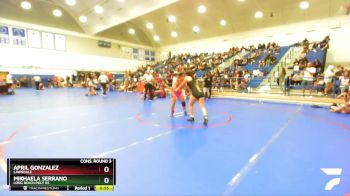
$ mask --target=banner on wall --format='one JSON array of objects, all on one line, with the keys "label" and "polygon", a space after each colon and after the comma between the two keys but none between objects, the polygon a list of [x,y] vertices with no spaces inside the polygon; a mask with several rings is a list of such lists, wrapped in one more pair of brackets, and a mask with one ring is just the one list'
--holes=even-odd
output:
[{"label": "banner on wall", "polygon": [[13,45],[20,46],[25,46],[27,45],[25,29],[21,28],[19,28],[13,27],[12,30],[12,41]]},{"label": "banner on wall", "polygon": [[133,53],[133,59],[138,60],[139,58],[139,49],[135,48],[132,49]]},{"label": "banner on wall", "polygon": [[154,61],[155,61],[155,51],[151,51],[151,59],[149,60]]},{"label": "banner on wall", "polygon": [[0,44],[8,44],[10,43],[9,34],[9,28],[8,26],[0,25]]},{"label": "banner on wall", "polygon": [[145,50],[144,55],[144,60],[149,61],[154,61],[155,59],[155,52],[153,51]]},{"label": "banner on wall", "polygon": [[54,36],[55,44],[55,48],[56,50],[65,51],[66,49],[66,40],[64,35],[55,34]]},{"label": "banner on wall", "polygon": [[15,28],[12,28],[12,33],[13,37],[18,37],[25,38],[25,29],[17,28],[13,27]]},{"label": "banner on wall", "polygon": [[36,48],[41,48],[41,36],[39,31],[31,30],[27,30],[28,44],[29,47]]},{"label": "banner on wall", "polygon": [[122,51],[127,54],[131,54],[133,51],[133,49],[128,47],[122,47]]},{"label": "banner on wall", "polygon": [[42,32],[42,48],[45,49],[54,49],[54,35],[51,33],[46,32]]},{"label": "banner on wall", "polygon": [[8,28],[9,30],[8,26],[6,26],[0,25],[0,33],[1,35],[5,35],[9,36],[9,31]]}]

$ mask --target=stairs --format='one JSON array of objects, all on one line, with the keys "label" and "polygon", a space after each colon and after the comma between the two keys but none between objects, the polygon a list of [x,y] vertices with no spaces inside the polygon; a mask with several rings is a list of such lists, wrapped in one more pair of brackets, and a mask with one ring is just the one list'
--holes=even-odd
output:
[{"label": "stairs", "polygon": [[[282,93],[282,91],[280,87],[278,87],[277,83],[274,79],[274,73],[277,71],[281,71],[281,68],[285,68],[286,70],[286,75],[290,75],[293,71],[292,69],[287,69],[289,65],[290,67],[295,59],[299,57],[299,54],[302,48],[298,47],[290,47],[288,51],[286,53],[281,59],[273,68],[270,72],[263,80],[260,84],[259,87],[260,88],[268,86],[271,90],[274,90],[279,92]],[[287,58],[291,59],[290,60],[290,63],[288,64],[285,63]]]},{"label": "stairs", "polygon": [[[276,81],[274,79],[274,72],[277,71],[281,72],[281,68],[285,68],[286,70],[286,76],[288,76],[292,74],[293,73],[293,69],[288,69],[289,66],[292,66],[294,60],[299,58],[301,52],[303,48],[301,47],[291,47],[286,56],[282,58],[282,60],[272,69],[270,73],[261,83],[259,87],[260,89],[269,87],[270,92],[276,92],[283,93],[281,87],[278,86]],[[318,49],[315,51],[308,51],[310,52],[306,56],[309,62],[314,62],[316,58],[320,60],[320,62],[324,62],[326,55],[326,51],[320,50],[322,49]],[[291,89],[291,93],[296,94],[301,94],[302,85],[298,85],[296,86],[292,86]],[[283,63],[285,58],[290,58],[291,62],[289,64]]]},{"label": "stairs", "polygon": [[260,86],[263,81],[264,81],[270,76],[272,72],[271,72],[275,67],[279,67],[275,65],[278,65],[282,63],[281,59],[282,60],[283,59],[290,49],[291,47],[289,46],[285,46],[287,47],[281,47],[280,52],[279,54],[275,55],[277,63],[278,64],[267,66],[269,67],[263,67],[259,68],[258,65],[258,63],[259,61],[264,59],[267,54],[261,54],[260,58],[253,64],[249,65],[247,65],[242,69],[252,71],[258,69],[261,71],[267,72],[268,73],[266,76],[262,77],[256,77],[251,79],[248,85],[248,86],[252,88],[256,88]]},{"label": "stairs", "polygon": [[[233,55],[233,56],[229,58],[224,61],[224,66],[219,66],[219,69],[220,73],[223,72],[224,69],[229,67],[234,61],[234,57],[237,55]],[[249,54],[250,56],[250,52],[247,51],[244,55],[246,58]],[[238,55],[243,55],[239,53]]]}]

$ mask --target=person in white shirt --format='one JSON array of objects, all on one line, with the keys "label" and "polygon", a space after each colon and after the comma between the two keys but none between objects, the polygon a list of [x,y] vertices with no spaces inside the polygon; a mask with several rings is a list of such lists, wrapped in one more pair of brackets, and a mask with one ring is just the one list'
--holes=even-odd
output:
[{"label": "person in white shirt", "polygon": [[329,91],[333,91],[330,89],[332,89],[333,83],[332,84],[335,74],[334,67],[333,65],[329,65],[327,68],[327,69],[324,73],[324,81],[325,85],[324,94],[332,93]]},{"label": "person in white shirt", "polygon": [[100,77],[99,75],[98,81],[101,85],[102,89],[102,95],[105,96],[107,92],[107,84],[109,80],[108,79],[107,74],[106,76],[105,72],[101,72]]},{"label": "person in white shirt", "polygon": [[150,100],[153,100],[153,85],[152,83],[154,79],[153,76],[150,71],[147,71],[145,75],[143,77],[145,84],[144,101],[145,99],[146,101],[147,93],[149,93]]},{"label": "person in white shirt", "polygon": [[339,78],[340,82],[340,86],[341,92],[342,93],[347,89],[349,89],[350,81],[350,71],[345,71],[343,76],[340,76]]},{"label": "person in white shirt", "polygon": [[254,78],[257,77],[261,76],[260,75],[260,70],[259,69],[255,69],[254,71],[253,69],[253,74]]},{"label": "person in white shirt", "polygon": [[316,69],[317,68],[313,67],[313,64],[309,62],[304,70],[303,83],[302,82],[303,88],[303,96],[305,95],[305,91],[307,87],[309,90],[310,96],[311,96],[313,88],[314,76],[315,72],[316,74]]},{"label": "person in white shirt", "polygon": [[6,83],[8,86],[12,86],[13,84],[13,80],[12,76],[8,71],[7,74],[6,79]]},{"label": "person in white shirt", "polygon": [[12,75],[8,72],[7,71],[6,82],[7,88],[12,90],[11,93],[14,93],[13,86],[13,80]]},{"label": "person in white shirt", "polygon": [[35,84],[36,90],[40,90],[39,86],[41,81],[41,80],[40,76],[37,75],[33,77],[33,79]]}]

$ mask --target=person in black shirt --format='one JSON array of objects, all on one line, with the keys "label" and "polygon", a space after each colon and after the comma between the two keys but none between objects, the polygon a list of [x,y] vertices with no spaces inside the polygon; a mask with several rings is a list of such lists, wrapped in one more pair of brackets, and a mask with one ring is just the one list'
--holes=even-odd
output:
[{"label": "person in black shirt", "polygon": [[206,97],[210,99],[211,98],[212,82],[212,77],[210,73],[208,72],[205,77],[204,80],[204,88],[203,90]]},{"label": "person in black shirt", "polygon": [[50,77],[49,76],[47,80],[48,86],[48,88],[52,88],[52,81]]}]

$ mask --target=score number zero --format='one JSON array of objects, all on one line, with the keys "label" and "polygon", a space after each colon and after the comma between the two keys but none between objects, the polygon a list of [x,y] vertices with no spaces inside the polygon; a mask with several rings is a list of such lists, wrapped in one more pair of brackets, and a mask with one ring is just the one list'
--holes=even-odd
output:
[{"label": "score number zero", "polygon": [[[103,170],[105,173],[108,173],[110,170],[108,166],[105,166]],[[103,180],[105,184],[108,184],[109,182],[109,178],[107,177],[105,177],[104,180]]]}]

